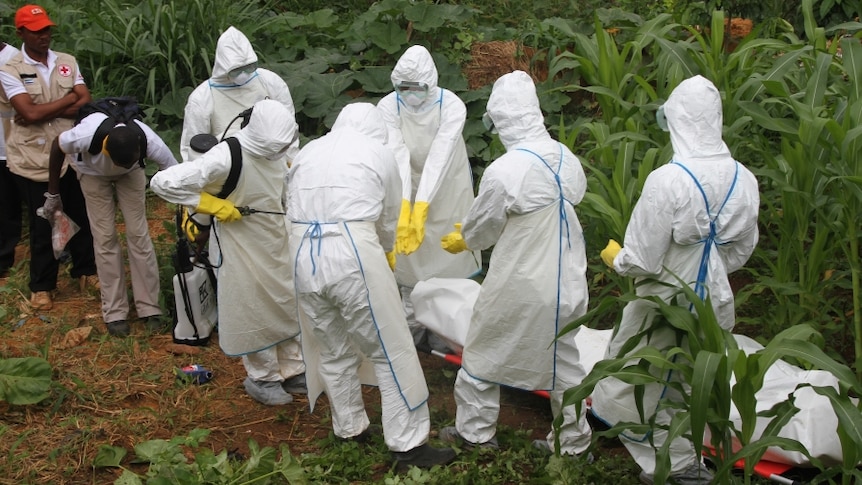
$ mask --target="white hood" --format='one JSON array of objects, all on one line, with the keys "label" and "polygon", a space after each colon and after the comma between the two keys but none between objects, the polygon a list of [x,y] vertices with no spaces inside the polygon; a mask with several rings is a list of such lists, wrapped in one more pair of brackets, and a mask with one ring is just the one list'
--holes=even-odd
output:
[{"label": "white hood", "polygon": [[407,49],[397,62],[390,76],[391,81],[394,87],[402,81],[406,81],[423,83],[428,86],[428,94],[422,105],[414,108],[413,111],[421,111],[426,107],[436,103],[440,96],[438,85],[438,72],[433,59],[430,53],[425,47],[418,45],[414,45]]},{"label": "white hood", "polygon": [[535,86],[531,77],[523,71],[515,71],[502,76],[495,81],[487,106],[487,111],[497,130],[501,141],[507,150],[523,142],[542,141],[549,140],[550,136],[545,127],[544,120]]},{"label": "white hood", "polygon": [[719,92],[712,82],[698,74],[681,82],[673,91],[664,105],[664,111],[670,133],[675,159],[681,162],[706,159],[723,159],[731,156],[728,148],[722,139],[723,118],[721,97]]},{"label": "white hood", "polygon": [[258,58],[248,38],[240,31],[231,25],[219,38],[217,44],[213,69],[211,79],[218,83],[231,83],[227,75],[232,70],[258,61]]},{"label": "white hood", "polygon": [[374,104],[358,102],[346,105],[339,114],[331,130],[336,131],[347,128],[368,136],[378,141],[383,144],[387,143],[388,137],[387,127],[380,112]]},{"label": "white hood", "polygon": [[285,149],[295,139],[298,127],[293,115],[280,101],[265,99],[254,104],[249,123],[236,134],[236,138],[240,141],[243,150],[256,157],[270,157]]}]

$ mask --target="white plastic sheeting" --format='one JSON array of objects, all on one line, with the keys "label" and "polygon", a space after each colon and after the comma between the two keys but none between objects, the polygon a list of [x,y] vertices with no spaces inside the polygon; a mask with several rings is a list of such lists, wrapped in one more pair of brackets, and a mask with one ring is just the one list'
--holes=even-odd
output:
[{"label": "white plastic sheeting", "polygon": [[[838,389],[838,381],[830,372],[815,370],[805,370],[780,360],[769,367],[762,387],[756,394],[758,412],[766,411],[793,394],[799,411],[779,433],[781,437],[797,440],[815,457],[821,459],[826,466],[841,464],[842,460],[841,446],[836,432],[838,421],[829,399],[816,393],[809,386],[796,390],[800,384]],[[444,339],[456,353],[460,354],[470,322],[473,307],[480,289],[480,283],[467,279],[433,278],[417,284],[411,296],[418,322]],[[580,354],[581,363],[588,373],[603,356],[612,332],[582,327],[566,337],[574,338]],[[770,447],[761,459],[800,467],[811,466],[808,458],[801,453]],[[748,355],[764,348],[750,337],[734,335],[739,347]],[[757,439],[766,427],[770,418],[758,418],[753,440]],[[736,408],[732,405],[730,418],[738,430],[742,428],[741,418]],[[703,440],[709,445],[708,429]]]}]

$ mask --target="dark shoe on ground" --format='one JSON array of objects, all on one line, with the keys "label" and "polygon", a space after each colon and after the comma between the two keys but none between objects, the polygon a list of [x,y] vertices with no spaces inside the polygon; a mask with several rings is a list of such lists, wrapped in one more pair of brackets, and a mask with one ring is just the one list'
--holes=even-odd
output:
[{"label": "dark shoe on ground", "polygon": [[249,396],[262,404],[272,406],[288,404],[293,400],[291,394],[285,392],[280,381],[261,381],[253,380],[249,377],[245,377],[244,384],[245,389]]},{"label": "dark shoe on ground", "polygon": [[305,372],[301,374],[297,375],[283,381],[282,386],[285,392],[292,394],[307,394],[307,389]]},{"label": "dark shoe on ground", "polygon": [[149,333],[155,334],[160,333],[165,329],[165,324],[162,319],[161,315],[154,315],[152,316],[144,317],[144,325],[146,329]]},{"label": "dark shoe on ground", "polygon": [[[672,474],[665,484],[690,485],[710,485],[714,478],[713,473],[702,463],[698,463],[690,466],[681,472],[676,474]],[[654,485],[654,480],[652,475],[641,472],[638,479],[645,485]]]},{"label": "dark shoe on ground", "polygon": [[121,320],[117,321],[106,323],[108,333],[113,336],[118,337],[127,337],[130,333],[130,326],[126,320]]},{"label": "dark shoe on ground", "polygon": [[450,448],[434,448],[426,443],[405,452],[392,452],[395,463],[397,473],[403,473],[408,471],[411,466],[415,466],[419,468],[426,469],[431,468],[436,465],[445,465],[450,463],[455,459],[456,455],[455,451]]},{"label": "dark shoe on ground", "polygon": [[[536,449],[540,450],[548,454],[553,454],[551,447],[547,440],[543,439],[537,439],[532,442],[532,446]],[[585,459],[587,464],[592,464],[594,461],[594,457],[592,453],[588,452],[580,455],[564,454],[561,456],[573,459]]]},{"label": "dark shoe on ground", "polygon": [[96,290],[100,290],[100,283],[97,275],[93,274],[94,275],[84,275],[79,278],[79,288],[82,293],[89,288],[92,288]]},{"label": "dark shoe on ground", "polygon": [[30,305],[33,310],[50,310],[53,306],[53,302],[50,291],[37,291],[32,293],[30,301]]},{"label": "dark shoe on ground", "polygon": [[352,441],[362,445],[370,443],[375,435],[382,435],[382,426],[378,424],[370,424],[368,428],[367,428],[358,435],[352,437],[346,438],[339,438],[343,441]]},{"label": "dark shoe on ground", "polygon": [[483,443],[473,443],[463,438],[454,426],[449,426],[441,429],[438,436],[440,440],[447,443],[458,444],[459,442],[463,443],[463,447],[466,449],[471,449],[476,447],[481,448],[497,450],[499,447],[496,436]]}]

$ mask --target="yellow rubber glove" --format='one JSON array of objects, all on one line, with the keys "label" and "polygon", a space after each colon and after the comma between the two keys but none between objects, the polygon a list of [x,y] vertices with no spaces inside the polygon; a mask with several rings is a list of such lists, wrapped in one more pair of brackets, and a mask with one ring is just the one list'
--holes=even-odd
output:
[{"label": "yellow rubber glove", "polygon": [[233,203],[225,199],[218,198],[208,193],[204,192],[200,194],[200,200],[199,204],[195,210],[198,212],[212,215],[221,222],[231,222],[239,220],[242,216]]},{"label": "yellow rubber glove", "polygon": [[441,238],[441,245],[443,249],[450,253],[455,254],[459,253],[468,249],[461,233],[462,224],[457,222],[454,226],[456,230],[446,235]]},{"label": "yellow rubber glove", "polygon": [[186,208],[182,208],[182,216],[181,227],[188,240],[202,246],[204,244],[208,241],[210,232],[210,225],[198,223],[195,218],[191,216]]},{"label": "yellow rubber glove", "polygon": [[409,201],[410,200],[402,199],[401,210],[396,228],[396,252],[404,254],[410,237],[410,227],[411,205]]},{"label": "yellow rubber glove", "polygon": [[391,270],[394,271],[396,266],[396,254],[394,250],[393,251],[387,252],[385,253],[387,260],[388,263]]},{"label": "yellow rubber glove", "polygon": [[612,268],[614,267],[614,260],[618,253],[620,252],[621,248],[620,244],[614,240],[610,239],[605,249],[601,251],[600,255],[604,263],[608,266]]},{"label": "yellow rubber glove", "polygon": [[409,254],[417,250],[423,242],[425,233],[425,224],[428,213],[428,203],[423,201],[417,201],[413,203],[413,208],[410,220],[410,229],[409,236],[405,245],[404,254]]}]

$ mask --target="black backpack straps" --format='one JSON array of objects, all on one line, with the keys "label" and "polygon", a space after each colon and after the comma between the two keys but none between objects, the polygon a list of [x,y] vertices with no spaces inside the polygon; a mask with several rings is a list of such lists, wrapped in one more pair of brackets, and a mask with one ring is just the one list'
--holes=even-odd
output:
[{"label": "black backpack straps", "polygon": [[101,123],[94,133],[91,143],[88,149],[88,153],[95,155],[101,152],[103,147],[104,141],[111,129],[121,122],[137,133],[139,140],[139,164],[141,168],[145,167],[145,159],[147,155],[147,148],[148,146],[146,134],[134,118],[124,122],[117,120],[109,115]]},{"label": "black backpack straps", "polygon": [[224,198],[231,194],[236,189],[242,167],[242,157],[241,146],[238,139],[234,137],[230,137],[225,139],[228,144],[231,154],[231,168],[227,179],[221,190],[215,197]]},{"label": "black backpack straps", "polygon": [[110,116],[106,117],[95,131],[95,132],[88,150],[91,155],[95,155],[101,152],[103,147],[103,143],[105,138],[109,132],[116,124],[115,120]]},{"label": "black backpack straps", "polygon": [[139,164],[141,168],[145,168],[145,159],[147,155],[147,147],[148,147],[146,134],[138,122],[134,119],[131,119],[124,123],[132,129],[132,130],[136,132],[139,138]]}]

